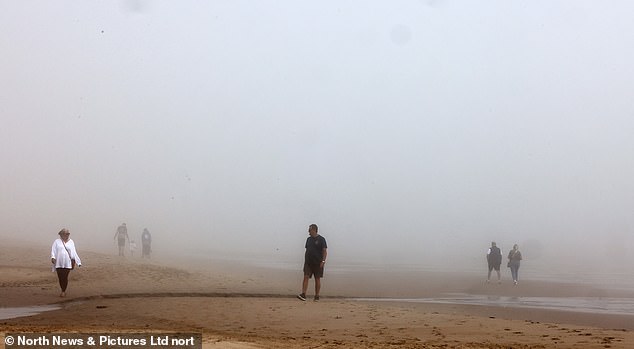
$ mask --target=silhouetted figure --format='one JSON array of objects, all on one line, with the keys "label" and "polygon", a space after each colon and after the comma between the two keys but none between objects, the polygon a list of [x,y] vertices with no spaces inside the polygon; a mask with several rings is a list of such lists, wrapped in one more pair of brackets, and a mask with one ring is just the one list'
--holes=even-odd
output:
[{"label": "silhouetted figure", "polygon": [[323,276],[324,268],[327,256],[327,244],[325,238],[318,234],[318,228],[316,224],[310,224],[308,231],[310,236],[307,238],[305,246],[305,261],[303,269],[304,275],[302,286],[302,293],[296,297],[305,302],[309,280],[313,275],[315,279],[315,293],[314,300],[317,301],[319,300],[320,289],[321,285],[320,281]]},{"label": "silhouetted figure", "polygon": [[508,259],[509,259],[508,266],[511,270],[513,280],[515,285],[519,284],[518,283],[518,272],[520,265],[520,261],[522,260],[522,256],[517,244],[514,244],[513,249],[509,252]]},{"label": "silhouetted figure", "polygon": [[81,260],[76,251],[74,241],[70,237],[70,233],[68,229],[64,228],[58,234],[60,237],[53,242],[51,252],[51,262],[55,271],[57,272],[58,279],[61,290],[60,297],[65,297],[68,284],[68,279],[70,271],[76,266],[81,266]]},{"label": "silhouetted figure", "polygon": [[497,273],[498,283],[502,282],[501,281],[501,276],[500,269],[502,258],[501,250],[496,246],[496,242],[491,242],[491,246],[488,250],[487,254],[488,270],[487,283],[490,282],[491,272],[495,269]]},{"label": "silhouetted figure", "polygon": [[151,245],[152,239],[151,235],[147,229],[148,228],[144,228],[141,238],[142,238],[142,258],[150,258],[151,249]]},{"label": "silhouetted figure", "polygon": [[119,256],[124,256],[124,250],[126,242],[129,238],[127,230],[126,223],[122,223],[117,229],[116,233],[115,233],[114,237],[118,242]]}]

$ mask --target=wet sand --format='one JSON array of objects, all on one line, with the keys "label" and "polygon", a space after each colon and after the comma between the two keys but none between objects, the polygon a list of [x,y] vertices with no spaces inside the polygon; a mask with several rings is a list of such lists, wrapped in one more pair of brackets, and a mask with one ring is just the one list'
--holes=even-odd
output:
[{"label": "wet sand", "polygon": [[[499,297],[587,297],[591,299],[634,298],[634,292],[579,285],[523,280],[517,288],[507,281],[501,285],[484,283],[481,277],[456,273],[428,273],[360,271],[325,273],[321,300],[302,302],[295,298],[301,281],[301,272],[239,265],[234,262],[182,260],[155,255],[151,261],[79,250],[84,266],[72,272],[66,298],[60,298],[56,277],[47,263],[49,246],[26,247],[11,244],[0,247],[0,308],[56,304],[62,308],[26,317],[0,320],[2,337],[7,332],[113,332],[137,332],[186,331],[203,333],[204,348],[293,348],[308,347],[331,348],[435,348],[450,347],[483,348],[631,348],[634,344],[634,315],[584,312],[497,305],[452,304],[388,301],[383,298],[434,298],[457,293],[471,295]],[[382,300],[354,300],[379,296]]]}]

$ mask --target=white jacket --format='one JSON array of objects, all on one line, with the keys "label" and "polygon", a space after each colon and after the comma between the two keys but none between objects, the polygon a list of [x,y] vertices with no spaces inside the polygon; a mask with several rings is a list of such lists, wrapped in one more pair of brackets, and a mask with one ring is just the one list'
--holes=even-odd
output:
[{"label": "white jacket", "polygon": [[54,268],[64,268],[71,269],[71,258],[75,260],[77,265],[81,267],[81,260],[76,251],[74,242],[71,238],[66,242],[64,247],[64,242],[59,238],[52,243],[51,258],[55,258],[55,263]]}]

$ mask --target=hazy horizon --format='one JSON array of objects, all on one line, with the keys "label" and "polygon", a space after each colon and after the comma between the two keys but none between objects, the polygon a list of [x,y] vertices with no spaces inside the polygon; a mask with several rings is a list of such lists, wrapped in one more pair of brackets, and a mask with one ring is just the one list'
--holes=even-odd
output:
[{"label": "hazy horizon", "polygon": [[111,246],[116,227],[125,221],[136,240],[147,226],[158,249],[223,253],[235,256],[301,257],[309,223],[318,224],[334,260],[461,265],[482,259],[492,240],[506,252],[517,242],[528,263],[552,264],[555,271],[571,264],[609,270],[629,270],[634,263],[634,136],[633,68],[634,5],[624,1],[527,2],[511,1],[468,3],[440,0],[387,2],[249,2],[245,1],[179,2],[129,0],[116,2],[0,2],[0,77],[0,155],[3,160],[0,237],[49,242],[62,227],[68,227],[79,246]]}]

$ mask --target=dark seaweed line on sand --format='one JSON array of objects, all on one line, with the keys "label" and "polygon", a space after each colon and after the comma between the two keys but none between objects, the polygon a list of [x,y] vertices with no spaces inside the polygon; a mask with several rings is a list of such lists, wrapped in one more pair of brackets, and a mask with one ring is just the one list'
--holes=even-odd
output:
[{"label": "dark seaweed line on sand", "polygon": [[[274,298],[278,299],[291,298],[295,298],[297,295],[259,293],[211,292],[144,292],[140,293],[103,294],[82,297],[78,297],[71,299],[66,299],[56,303],[59,304],[63,304],[87,301],[107,299],[145,298],[177,298],[181,297],[186,298]],[[329,296],[328,299],[343,299],[348,298],[341,296]]]}]

